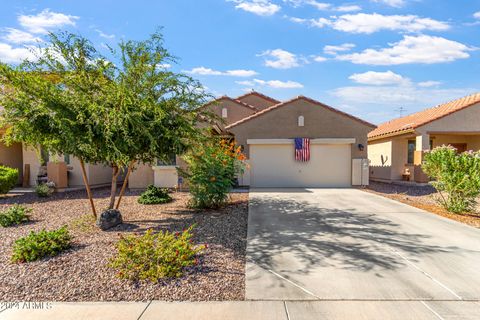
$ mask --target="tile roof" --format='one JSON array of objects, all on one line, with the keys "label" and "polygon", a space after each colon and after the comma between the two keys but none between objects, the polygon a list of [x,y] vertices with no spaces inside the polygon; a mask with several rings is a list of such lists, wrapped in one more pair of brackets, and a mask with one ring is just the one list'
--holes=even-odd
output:
[{"label": "tile roof", "polygon": [[304,100],[309,102],[313,104],[321,106],[327,109],[345,116],[362,123],[373,128],[377,127],[370,123],[349,114],[341,111],[310,98],[303,96],[298,96],[292,99],[277,104],[246,117],[240,120],[225,127],[225,129],[229,129],[235,126],[239,125],[259,116],[281,107],[289,104],[297,100]]},{"label": "tile roof", "polygon": [[270,101],[276,104],[280,103],[282,101],[277,100],[273,98],[263,94],[256,91],[252,91],[245,94],[239,96],[234,99],[239,100],[246,97],[251,95],[255,95],[268,101]]},{"label": "tile roof", "polygon": [[400,118],[394,119],[379,125],[376,129],[369,133],[368,138],[371,139],[375,138],[377,139],[386,136],[391,136],[398,135],[410,132],[419,127],[429,123],[471,106],[480,102],[480,93],[476,93],[471,95],[455,100],[412,114]]},{"label": "tile roof", "polygon": [[231,101],[237,104],[241,105],[250,109],[256,112],[259,110],[255,107],[239,100],[231,98],[225,95],[224,95],[209,102],[202,106],[204,107],[210,105],[214,103],[222,100],[226,100]]}]

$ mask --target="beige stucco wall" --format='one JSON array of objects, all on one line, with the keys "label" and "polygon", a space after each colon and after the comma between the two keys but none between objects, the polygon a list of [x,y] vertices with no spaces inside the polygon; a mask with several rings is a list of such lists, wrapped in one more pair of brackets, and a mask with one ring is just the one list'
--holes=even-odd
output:
[{"label": "beige stucco wall", "polygon": [[135,166],[135,170],[130,174],[128,186],[133,189],[141,189],[145,188],[149,185],[154,183],[154,172],[151,165],[147,164],[139,164]]},{"label": "beige stucco wall", "polygon": [[[96,185],[111,184],[112,174],[112,168],[111,166],[107,166],[100,164],[92,165],[94,164],[87,164],[86,169],[90,185]],[[118,181],[123,181],[119,175]]]},{"label": "beige stucco wall", "polygon": [[392,139],[392,159],[391,180],[398,180],[402,179],[402,174],[404,173],[408,160],[408,138],[404,137],[400,137]]},{"label": "beige stucco wall", "polygon": [[243,102],[253,106],[260,110],[267,108],[275,104],[277,104],[276,103],[272,101],[253,94],[240,98],[239,100]]},{"label": "beige stucco wall", "polygon": [[[220,124],[220,128],[224,126],[242,119],[256,112],[255,111],[247,107],[233,101],[227,99],[223,99],[215,103],[207,106],[206,108],[215,114],[221,119],[225,122]],[[227,109],[227,118],[222,118],[222,111],[223,107]]]},{"label": "beige stucco wall", "polygon": [[[235,136],[236,141],[238,145],[243,145],[246,154],[249,155],[249,149],[247,143],[247,139],[275,139],[300,137],[319,138],[355,138],[356,142],[352,144],[351,151],[353,158],[367,158],[367,135],[373,128],[353,119],[303,99],[299,99],[277,109],[275,109],[229,129]],[[304,127],[298,127],[298,116],[304,116]],[[356,144],[364,144],[364,150],[360,151]]]},{"label": "beige stucco wall", "polygon": [[381,140],[370,142],[368,146],[368,158],[370,162],[370,177],[378,179],[385,179],[389,180],[391,177],[392,153],[392,140]]},{"label": "beige stucco wall", "polygon": [[480,135],[454,135],[450,134],[446,135],[440,134],[434,134],[429,137],[432,139],[434,148],[439,146],[452,144],[453,143],[467,143],[467,150],[473,150],[475,151],[480,150]]},{"label": "beige stucco wall", "polygon": [[7,167],[15,168],[19,170],[19,178],[18,182],[21,183],[22,179],[23,166],[22,147],[21,143],[15,143],[8,147],[4,144],[0,142],[0,165],[9,166]]},{"label": "beige stucco wall", "polygon": [[40,163],[38,156],[37,150],[31,147],[28,147],[24,145],[22,149],[23,156],[23,160],[24,164],[30,164],[30,174],[29,185],[32,186],[36,185],[38,173],[39,173]]},{"label": "beige stucco wall", "polygon": [[416,129],[419,134],[433,132],[480,132],[480,103],[475,105],[454,113],[425,125]]}]

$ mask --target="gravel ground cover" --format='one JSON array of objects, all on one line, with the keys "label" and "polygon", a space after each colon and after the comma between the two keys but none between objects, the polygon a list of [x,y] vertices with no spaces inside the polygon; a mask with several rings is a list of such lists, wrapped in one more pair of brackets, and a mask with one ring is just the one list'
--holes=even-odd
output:
[{"label": "gravel ground cover", "polygon": [[400,185],[371,181],[370,184],[364,191],[374,193],[419,208],[444,217],[464,223],[475,227],[480,228],[480,204],[475,213],[463,214],[454,214],[447,211],[436,202],[435,198],[439,196],[435,189],[431,186],[414,186]]},{"label": "gravel ground cover", "polygon": [[[40,199],[33,193],[0,199],[0,211],[15,203],[23,204],[33,209],[31,222],[16,227],[0,228],[0,300],[9,301],[25,300],[48,301],[143,301],[151,299],[168,300],[244,300],[244,283],[246,235],[248,208],[248,193],[232,193],[230,205],[218,210],[197,211],[187,208],[189,193],[173,193],[174,202],[166,204],[145,206],[137,203],[139,192],[127,192],[120,207],[125,224],[104,232],[93,226],[88,204],[83,191],[58,193],[47,199]],[[146,282],[131,282],[117,278],[114,270],[108,267],[109,260],[115,253],[114,245],[119,239],[121,234],[142,233],[151,228],[158,230],[180,231],[196,223],[194,243],[207,243],[208,247],[200,259],[200,264],[188,270],[182,278],[167,280],[155,284]],[[67,224],[74,237],[73,248],[57,256],[30,263],[14,264],[10,262],[12,244],[15,239],[28,234],[31,230],[54,229]],[[95,201],[98,208],[107,207],[109,189],[95,190]]]}]

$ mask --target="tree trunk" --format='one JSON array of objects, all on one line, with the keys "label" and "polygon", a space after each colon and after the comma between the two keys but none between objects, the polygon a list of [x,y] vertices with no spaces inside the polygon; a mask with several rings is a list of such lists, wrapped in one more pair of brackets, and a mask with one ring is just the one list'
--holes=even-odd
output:
[{"label": "tree trunk", "polygon": [[135,163],[135,161],[132,161],[129,165],[127,171],[127,175],[126,173],[125,179],[122,186],[119,196],[115,209],[118,209],[125,191],[126,187],[128,183],[129,176],[132,170]]},{"label": "tree trunk", "polygon": [[111,168],[113,168],[112,175],[111,190],[110,201],[108,209],[113,209],[115,204],[115,200],[117,188],[117,179],[120,172],[119,167],[115,165]]},{"label": "tree trunk", "polygon": [[80,159],[80,163],[82,171],[82,175],[88,198],[89,199],[92,211],[93,214],[96,219],[97,217],[97,215],[93,199],[90,187],[86,173],[85,166],[83,160]]}]

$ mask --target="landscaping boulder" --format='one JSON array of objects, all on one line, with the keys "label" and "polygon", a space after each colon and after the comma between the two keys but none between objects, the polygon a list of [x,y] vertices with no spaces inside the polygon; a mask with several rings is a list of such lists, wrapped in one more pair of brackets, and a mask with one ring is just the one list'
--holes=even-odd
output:
[{"label": "landscaping boulder", "polygon": [[121,214],[119,210],[113,209],[109,209],[103,212],[102,212],[98,218],[96,223],[99,228],[103,230],[106,230],[116,226],[123,223],[121,222],[123,222]]}]

